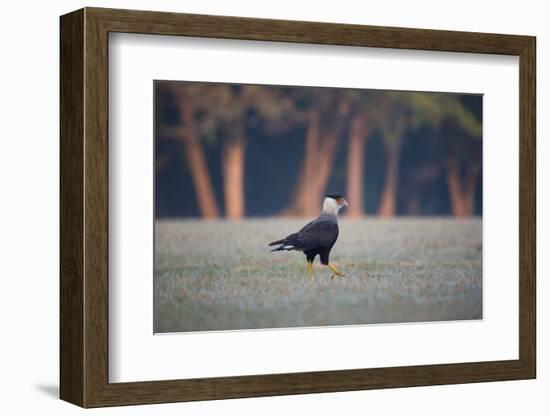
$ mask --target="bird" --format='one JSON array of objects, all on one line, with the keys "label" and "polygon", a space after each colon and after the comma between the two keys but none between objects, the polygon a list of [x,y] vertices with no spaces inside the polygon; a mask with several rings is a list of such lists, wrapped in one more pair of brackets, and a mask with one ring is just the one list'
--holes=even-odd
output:
[{"label": "bird", "polygon": [[319,255],[321,263],[329,268],[332,273],[331,278],[333,279],[337,276],[342,277],[344,276],[342,272],[329,262],[329,258],[331,250],[337,239],[339,234],[339,230],[337,218],[339,212],[343,207],[347,207],[348,203],[344,196],[340,195],[326,195],[323,201],[322,210],[319,216],[314,220],[307,224],[296,233],[291,234],[282,239],[271,242],[268,246],[278,246],[270,252],[296,250],[304,253],[307,261],[307,275],[309,279],[313,278],[313,263],[316,256]]}]

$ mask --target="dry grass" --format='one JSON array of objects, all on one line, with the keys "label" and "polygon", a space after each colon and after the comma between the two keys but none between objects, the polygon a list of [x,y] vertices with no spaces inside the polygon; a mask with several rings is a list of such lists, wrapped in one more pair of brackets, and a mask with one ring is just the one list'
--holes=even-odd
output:
[{"label": "dry grass", "polygon": [[267,244],[300,228],[305,220],[273,219],[256,219],[238,222],[185,220],[161,220],[156,223],[155,237],[154,312],[155,332],[169,332],[357,324],[480,319],[482,312],[482,228],[480,219],[456,220],[452,219],[340,220],[340,238],[332,251],[331,260],[345,273],[345,277],[331,280],[329,270],[317,264],[314,279],[306,278],[305,256],[298,252],[284,252],[270,253]]}]

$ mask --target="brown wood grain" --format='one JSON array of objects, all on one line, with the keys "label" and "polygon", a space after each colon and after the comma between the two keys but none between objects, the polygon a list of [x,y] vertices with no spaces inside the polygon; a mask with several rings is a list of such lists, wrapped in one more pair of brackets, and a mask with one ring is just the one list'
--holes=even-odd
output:
[{"label": "brown wood grain", "polygon": [[83,198],[84,194],[83,179],[84,164],[83,151],[84,116],[83,112],[84,98],[84,45],[83,41],[84,27],[84,12],[80,10],[61,19],[60,30],[60,151],[60,398],[79,405],[84,405],[83,379],[85,372],[83,357],[84,341],[84,322],[83,307],[84,301],[83,278],[84,233],[83,224]]},{"label": "brown wood grain", "polygon": [[520,359],[529,370],[532,377],[536,378],[536,41],[533,37],[528,45],[523,49],[520,55],[520,101],[519,105],[520,123],[520,141],[519,145],[520,159],[520,176],[519,193],[520,197],[519,218],[520,247],[519,282],[519,303],[520,307],[519,332],[520,341],[519,350]]},{"label": "brown wood grain", "polygon": [[[79,406],[90,407],[312,393],[535,378],[536,373],[535,288],[536,209],[535,176],[535,37],[524,36],[288,21],[109,9],[86,8],[61,17],[61,139],[61,209],[60,278],[61,398]],[[516,55],[520,58],[520,266],[519,275],[520,327],[519,360],[332,371],[129,383],[109,383],[108,376],[108,87],[108,32],[116,32],[286,42],[495,54]]]}]

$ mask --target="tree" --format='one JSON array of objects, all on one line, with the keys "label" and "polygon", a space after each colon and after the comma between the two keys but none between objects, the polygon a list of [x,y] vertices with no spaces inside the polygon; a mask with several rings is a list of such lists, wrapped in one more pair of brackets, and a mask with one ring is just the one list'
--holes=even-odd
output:
[{"label": "tree", "polygon": [[386,162],[386,166],[382,191],[378,211],[378,215],[385,217],[390,217],[395,215],[396,209],[396,201],[399,179],[399,169],[402,144],[405,132],[409,125],[411,114],[411,110],[415,107],[410,105],[410,93],[390,91],[391,92],[377,92],[377,111],[372,112],[373,121],[381,133],[387,150]]},{"label": "tree", "polygon": [[206,134],[217,135],[222,141],[222,172],[225,213],[226,217],[233,220],[241,219],[245,213],[245,201],[244,184],[245,176],[246,114],[248,104],[245,93],[247,86],[240,86],[225,84],[208,85],[209,92],[203,98],[204,125]]},{"label": "tree", "polygon": [[348,151],[347,150],[346,195],[350,204],[345,213],[350,217],[360,217],[365,214],[363,206],[363,202],[365,149],[369,135],[377,123],[381,121],[382,117],[380,113],[380,100],[384,95],[376,91],[364,90],[348,90],[347,95],[351,102]]},{"label": "tree", "polygon": [[444,93],[421,94],[417,93],[412,97],[417,105],[417,122],[428,122],[437,130],[440,139],[442,152],[441,157],[443,162],[449,194],[451,209],[454,216],[462,217],[472,215],[474,211],[475,193],[481,170],[481,154],[475,151],[476,142],[481,140],[482,129],[481,122],[461,101],[459,95]]},{"label": "tree", "polygon": [[[469,216],[474,213],[475,194],[480,177],[481,169],[481,153],[477,151],[475,142],[479,141],[481,134],[479,122],[475,123],[469,128],[463,123],[456,119],[454,120],[447,120],[440,128],[444,145],[444,164],[451,208],[453,215],[460,217]],[[458,137],[454,131],[458,128],[465,130],[469,137]]]},{"label": "tree", "polygon": [[162,119],[160,121],[160,129],[161,135],[175,139],[182,145],[184,155],[189,167],[197,199],[199,211],[203,218],[215,218],[219,216],[219,212],[214,193],[202,144],[199,130],[197,126],[196,117],[197,110],[193,103],[195,98],[200,95],[201,89],[191,87],[187,84],[173,83],[169,83],[160,87],[162,93],[171,95],[173,99],[173,103],[178,113],[178,121],[177,125],[173,125]]},{"label": "tree", "polygon": [[331,174],[337,149],[347,122],[350,109],[350,101],[346,90],[338,90],[323,88],[296,89],[297,96],[292,97],[296,101],[304,103],[301,112],[302,116],[297,116],[296,120],[303,120],[306,124],[304,157],[301,171],[291,204],[285,213],[290,215],[313,216],[319,212],[319,205]]},{"label": "tree", "polygon": [[[458,216],[472,215],[477,180],[480,170],[477,163],[466,157],[460,158],[460,154],[464,147],[460,145],[456,135],[451,137],[446,126],[453,125],[452,131],[460,131],[468,135],[476,140],[481,138],[481,125],[474,115],[463,106],[458,95],[446,93],[393,92],[384,92],[380,107],[381,111],[374,113],[376,123],[383,136],[387,151],[387,158],[385,178],[379,208],[379,216],[394,216],[396,209],[396,199],[398,187],[401,149],[406,130],[416,128],[422,125],[428,125],[435,129],[439,132],[445,152],[444,161],[453,215]],[[462,174],[464,164],[470,164],[465,175]]]},{"label": "tree", "polygon": [[352,111],[347,163],[347,193],[350,204],[347,212],[350,217],[359,217],[364,215],[363,205],[364,171],[364,151],[367,140],[371,131],[378,130],[383,138],[387,152],[383,185],[378,212],[382,216],[394,216],[396,208],[396,197],[399,179],[399,170],[402,142],[409,122],[411,110],[410,106],[409,93],[389,91],[372,91],[350,90],[346,93],[352,103]]},{"label": "tree", "polygon": [[212,84],[197,84],[201,90],[200,97],[196,97],[195,103],[200,111],[200,120],[199,125],[203,136],[211,140],[221,140],[222,146],[222,172],[225,213],[226,217],[233,220],[241,219],[245,214],[245,176],[246,134],[247,128],[250,124],[263,127],[267,132],[277,132],[286,128],[285,120],[292,111],[294,103],[286,97],[281,88],[252,85]]},{"label": "tree", "polygon": [[[249,124],[261,124],[267,131],[276,131],[286,128],[288,116],[292,111],[292,103],[282,92],[280,88],[266,87],[259,85],[247,85],[196,83],[178,83],[174,87],[177,94],[182,98],[180,110],[183,118],[186,105],[194,109],[193,115],[185,118],[187,129],[195,133],[197,139],[194,143],[199,143],[199,137],[207,141],[220,141],[222,150],[221,165],[225,214],[227,218],[235,220],[242,218],[245,213],[245,187],[246,132]],[[203,157],[195,152],[193,158],[197,157],[199,162],[195,161],[195,167],[201,168]]]},{"label": "tree", "polygon": [[346,214],[350,217],[360,217],[364,214],[363,203],[363,197],[364,157],[364,149],[368,133],[368,126],[367,117],[364,112],[359,111],[351,119],[349,144],[347,158],[347,197],[350,204]]}]

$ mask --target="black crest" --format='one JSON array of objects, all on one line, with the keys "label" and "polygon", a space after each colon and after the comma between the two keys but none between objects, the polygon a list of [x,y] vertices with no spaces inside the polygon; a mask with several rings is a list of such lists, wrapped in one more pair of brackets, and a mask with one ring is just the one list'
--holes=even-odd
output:
[{"label": "black crest", "polygon": [[337,200],[341,198],[345,198],[344,197],[343,195],[335,194],[331,194],[329,195],[325,195],[326,197],[331,198]]}]

